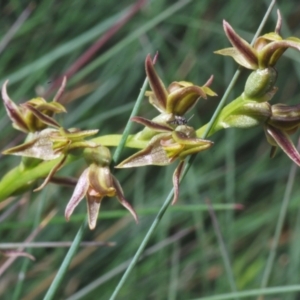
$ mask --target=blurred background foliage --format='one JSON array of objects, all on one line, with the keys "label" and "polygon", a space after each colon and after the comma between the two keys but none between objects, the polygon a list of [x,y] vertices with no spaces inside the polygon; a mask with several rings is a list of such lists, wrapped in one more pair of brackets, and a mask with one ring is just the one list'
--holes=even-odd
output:
[{"label": "blurred background foliage", "polygon": [[[213,51],[230,46],[222,30],[222,19],[226,19],[245,40],[251,40],[268,6],[270,1],[227,0],[177,1],[164,0],[138,1],[140,8],[112,35],[112,30],[137,2],[133,1],[37,1],[33,3],[12,0],[1,2],[0,34],[1,38],[0,83],[9,78],[8,92],[15,102],[20,103],[38,95],[46,95],[50,101],[62,76],[73,69],[63,99],[69,113],[57,119],[66,127],[78,127],[82,129],[100,129],[100,134],[122,133],[145,77],[144,60],[147,54],[160,51],[156,68],[166,84],[176,80],[184,80],[203,85],[212,73],[215,77],[212,87],[220,96],[199,102],[189,116],[194,115],[190,122],[197,129],[210,119],[237,66],[232,59],[215,55]],[[216,143],[211,150],[199,154],[193,166],[181,184],[179,202],[166,213],[146,250],[144,259],[137,265],[119,295],[117,299],[192,299],[232,292],[228,274],[225,270],[218,240],[206,204],[207,198],[213,204],[228,252],[236,286],[239,291],[260,288],[287,185],[288,175],[292,166],[291,162],[280,150],[274,159],[269,159],[269,147],[261,127],[244,130],[220,131],[211,138]],[[172,173],[175,166],[117,170],[115,174],[122,184],[126,197],[134,206],[140,217],[140,224],[136,225],[127,211],[121,208],[116,199],[109,198],[103,202],[97,227],[93,232],[85,231],[84,241],[115,242],[114,246],[80,247],[55,299],[108,299],[172,186]],[[1,243],[23,242],[37,227],[34,242],[59,242],[72,241],[86,213],[84,202],[77,208],[69,223],[64,220],[64,210],[72,192],[72,188],[49,185],[42,192],[26,194],[0,203],[0,229]],[[6,257],[0,257],[0,299],[41,299],[68,250],[58,245],[52,249],[50,245],[26,250],[36,256],[34,262],[19,257],[5,270]],[[300,208],[300,185],[295,184],[290,194],[288,208],[268,286],[280,286],[300,284]],[[279,90],[271,103],[299,104],[300,54],[289,49],[277,65]],[[300,3],[295,1],[277,1],[283,17],[282,35],[300,37]],[[0,109],[1,150],[21,142],[24,136],[13,129],[2,105]],[[85,166],[81,160],[62,169],[60,175],[78,177]],[[20,162],[19,157],[1,157],[1,177]],[[244,71],[230,96],[230,101],[242,92],[249,71]],[[3,41],[16,21],[25,10],[25,19],[6,45]],[[157,113],[145,100],[138,115],[150,118]],[[100,48],[90,57],[86,51],[103,36],[108,37]],[[276,23],[275,9],[268,20],[263,32],[273,31]],[[279,297],[270,296],[263,299],[299,299],[300,293],[290,293]],[[42,229],[38,226],[54,209],[55,214]],[[88,60],[77,70],[79,59],[83,54]],[[122,155],[124,159],[133,149],[125,149]],[[236,203],[243,204],[244,210],[234,209]],[[294,179],[297,184],[300,178],[297,173]],[[136,132],[142,128],[138,125],[134,125]]]}]

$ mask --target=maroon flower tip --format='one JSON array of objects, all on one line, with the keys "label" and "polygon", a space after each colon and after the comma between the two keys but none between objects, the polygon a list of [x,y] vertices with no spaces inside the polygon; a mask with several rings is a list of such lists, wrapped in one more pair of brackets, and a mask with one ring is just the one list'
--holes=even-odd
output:
[{"label": "maroon flower tip", "polygon": [[214,75],[211,75],[207,81],[204,85],[205,87],[209,87],[212,83],[214,79]]},{"label": "maroon flower tip", "polygon": [[157,60],[159,55],[158,51],[157,51],[154,56],[153,61],[152,59],[153,66],[155,64]]},{"label": "maroon flower tip", "polygon": [[282,24],[282,19],[281,14],[279,9],[277,9],[277,21],[275,29],[275,31],[279,36],[280,34],[280,32]]}]

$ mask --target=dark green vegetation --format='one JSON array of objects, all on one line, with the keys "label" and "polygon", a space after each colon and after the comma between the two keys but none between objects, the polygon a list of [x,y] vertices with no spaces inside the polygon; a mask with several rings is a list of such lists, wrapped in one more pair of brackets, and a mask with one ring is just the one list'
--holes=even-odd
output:
[{"label": "dark green vegetation", "polygon": [[[224,204],[215,211],[228,252],[236,286],[239,291],[258,289],[262,284],[274,234],[285,195],[290,200],[268,286],[282,287],[299,284],[300,254],[300,221],[298,176],[294,175],[295,184],[290,194],[286,194],[292,162],[279,150],[274,159],[269,159],[269,147],[261,127],[256,128],[222,131],[211,137],[216,144],[210,150],[199,154],[181,185],[179,202],[165,214],[146,251],[146,258],[136,266],[119,294],[118,299],[193,299],[232,292],[232,284],[225,269],[219,243],[205,202],[208,198],[213,205]],[[237,66],[232,59],[215,55],[211,52],[230,46],[222,30],[222,19],[226,19],[242,37],[250,41],[268,6],[268,1],[180,1],[176,2],[155,0],[146,6],[130,20],[79,70],[69,80],[64,99],[69,114],[57,118],[66,127],[79,127],[83,129],[100,129],[100,135],[122,132],[145,77],[144,60],[147,54],[160,51],[156,68],[166,85],[175,80],[185,80],[202,86],[212,73],[215,77],[212,87],[220,96],[197,103],[191,123],[196,129],[209,121]],[[17,103],[36,96],[35,90],[49,90],[55,83],[93,43],[121,19],[119,14],[123,15],[132,1],[40,1],[1,54],[1,83],[9,78],[8,93]],[[109,299],[128,261],[134,254],[172,185],[171,178],[176,163],[170,167],[148,167],[115,171],[116,175],[122,184],[126,197],[135,207],[141,221],[137,227],[128,212],[113,199],[104,200],[97,227],[93,232],[84,232],[84,241],[99,240],[116,243],[114,247],[80,248],[57,294],[58,299]],[[51,185],[41,192],[26,194],[1,208],[1,242],[22,242],[53,209],[57,209],[57,213],[35,238],[36,242],[61,242],[73,239],[86,213],[86,207],[82,202],[68,224],[62,216],[73,189]],[[31,250],[37,261],[31,262],[18,257],[0,278],[0,299],[41,299],[65,256],[67,249],[44,247]],[[300,102],[299,73],[300,53],[289,49],[277,65],[279,90],[270,103],[296,104]],[[300,36],[300,7],[297,1],[278,1],[283,19],[282,36]],[[24,137],[12,128],[2,105],[0,109],[1,150],[20,142]],[[25,8],[16,0],[1,7],[1,36],[5,35]],[[79,161],[63,169],[59,174],[78,177],[82,171],[84,161]],[[19,157],[1,157],[1,176],[19,163]],[[230,97],[230,101],[241,93],[249,71],[244,70]],[[145,101],[138,115],[150,118],[157,112]],[[275,9],[262,32],[273,31],[276,21]],[[244,210],[223,209],[232,202],[244,205]],[[297,292],[282,294],[280,299],[297,299]],[[27,269],[23,285],[18,279],[19,271]],[[127,148],[121,158],[134,152]],[[94,288],[88,293],[84,292],[95,282]],[[78,291],[83,291],[81,298],[75,296]],[[1,265],[8,259],[2,258]]]}]

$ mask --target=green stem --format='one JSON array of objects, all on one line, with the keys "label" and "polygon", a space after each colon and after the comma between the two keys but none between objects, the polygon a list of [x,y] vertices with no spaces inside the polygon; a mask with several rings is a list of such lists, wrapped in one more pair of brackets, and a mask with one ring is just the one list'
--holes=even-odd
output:
[{"label": "green stem", "polygon": [[287,213],[288,205],[290,201],[295,178],[298,166],[296,164],[292,164],[289,174],[285,191],[281,207],[279,216],[271,246],[270,252],[264,272],[261,284],[261,289],[265,288],[268,284],[275,258],[276,254],[276,252],[279,242],[285,219]]},{"label": "green stem", "polygon": [[72,259],[77,251],[78,248],[83,236],[84,231],[87,225],[87,220],[84,221],[84,222],[77,233],[75,238],[70,248],[59,269],[44,298],[44,300],[49,300],[53,299],[58,288],[70,264]]},{"label": "green stem", "polygon": [[118,162],[121,152],[125,146],[126,145],[132,142],[135,146],[134,140],[132,136],[128,139],[132,126],[132,122],[130,122],[130,119],[137,114],[140,107],[144,98],[144,95],[146,91],[148,84],[148,79],[147,77],[144,81],[144,82],[138,97],[130,116],[128,121],[123,132],[123,134],[119,142],[114,154],[113,159],[114,165]]}]

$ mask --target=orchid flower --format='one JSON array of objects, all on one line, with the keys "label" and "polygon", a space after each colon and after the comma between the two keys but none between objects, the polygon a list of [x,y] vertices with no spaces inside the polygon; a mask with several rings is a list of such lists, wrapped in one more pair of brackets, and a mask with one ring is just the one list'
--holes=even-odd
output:
[{"label": "orchid flower", "polygon": [[40,97],[32,99],[22,104],[16,105],[9,97],[7,92],[7,88],[8,80],[3,84],[2,89],[2,96],[5,108],[9,117],[11,120],[15,129],[22,131],[26,133],[40,131],[44,129],[49,126],[54,128],[58,128],[61,126],[51,117],[55,113],[61,113],[66,111],[63,105],[58,102],[59,99],[65,87],[66,83],[66,77],[64,77],[62,84],[54,98],[52,102],[48,102],[44,99]]},{"label": "orchid flower", "polygon": [[85,149],[84,153],[86,161],[89,163],[89,167],[84,170],[79,179],[72,196],[68,203],[65,212],[66,219],[69,220],[74,210],[81,200],[86,197],[87,202],[88,220],[89,226],[91,230],[95,228],[100,207],[104,197],[112,197],[116,196],[119,201],[132,215],[136,222],[138,222],[138,218],[134,210],[130,204],[125,198],[123,191],[119,182],[110,172],[109,165],[111,161],[111,157],[109,149],[103,146],[100,146],[96,148],[89,148]]},{"label": "orchid flower", "polygon": [[258,37],[252,46],[237,34],[231,26],[224,19],[223,23],[223,27],[226,35],[233,47],[216,51],[215,53],[227,56],[231,56],[237,63],[248,69],[254,70],[261,69],[261,70],[270,67],[274,67],[276,63],[283,53],[289,48],[300,50],[300,38],[290,37],[284,39],[280,36],[280,32],[282,23],[282,20],[279,9],[277,12],[278,19],[274,32],[268,33]]},{"label": "orchid flower", "polygon": [[297,130],[300,125],[300,105],[296,105],[290,106],[283,104],[276,104],[271,107],[272,115],[269,119],[264,126],[266,136],[268,141],[272,147],[271,150],[271,157],[274,157],[277,147],[279,147],[286,153],[289,158],[299,166],[300,166],[300,155],[289,136]]},{"label": "orchid flower", "polygon": [[125,168],[138,167],[148,165],[157,165],[162,166],[169,165],[178,158],[180,162],[173,174],[174,197],[172,203],[174,205],[177,201],[179,193],[179,183],[183,168],[184,162],[186,156],[200,152],[209,148],[214,144],[211,141],[197,138],[194,129],[186,125],[180,125],[174,130],[166,126],[160,125],[158,130],[158,125],[146,119],[136,116],[134,120],[144,125],[160,131],[161,132],[153,137],[146,148],[138,152],[121,162],[116,168]]},{"label": "orchid flower", "polygon": [[51,179],[54,175],[64,164],[69,153],[77,149],[92,148],[99,146],[94,142],[83,140],[86,138],[96,134],[99,130],[90,130],[82,131],[74,128],[67,130],[63,128],[55,129],[48,128],[30,135],[30,140],[22,144],[6,150],[1,153],[6,154],[11,154],[26,157],[41,159],[46,161],[61,158],[52,169],[42,184],[35,191],[41,190]]},{"label": "orchid flower", "polygon": [[[194,107],[199,99],[202,98],[206,99],[209,96],[216,96],[216,93],[209,88],[213,80],[213,76],[211,76],[204,86],[197,86],[190,82],[183,81],[177,82],[172,82],[167,89],[156,72],[150,55],[148,55],[145,62],[145,67],[151,90],[146,92],[145,96],[149,97],[149,102],[161,113],[151,121],[154,124],[161,125],[174,130],[178,125],[185,125],[187,122],[184,116],[188,111]],[[150,140],[157,132],[148,127],[135,136],[137,139]]]}]

